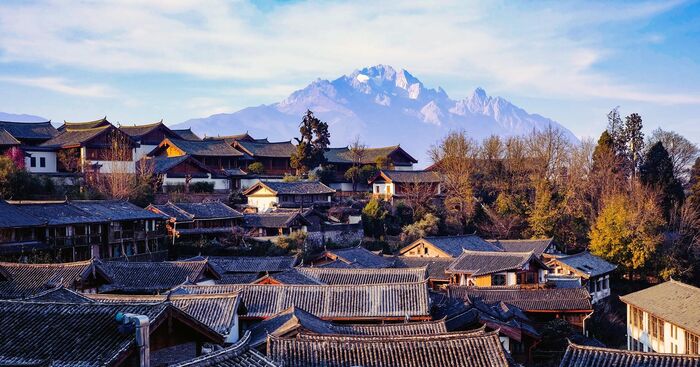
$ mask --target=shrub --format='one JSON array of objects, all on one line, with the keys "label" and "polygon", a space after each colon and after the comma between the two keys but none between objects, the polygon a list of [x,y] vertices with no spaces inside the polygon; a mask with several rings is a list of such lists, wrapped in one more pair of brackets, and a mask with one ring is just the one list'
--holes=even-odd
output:
[{"label": "shrub", "polygon": [[258,162],[254,162],[247,166],[249,174],[250,173],[257,174],[262,174],[264,171],[264,166],[262,163]]},{"label": "shrub", "polygon": [[190,192],[199,193],[213,193],[214,191],[214,183],[208,182],[194,182],[196,183],[190,185]]}]

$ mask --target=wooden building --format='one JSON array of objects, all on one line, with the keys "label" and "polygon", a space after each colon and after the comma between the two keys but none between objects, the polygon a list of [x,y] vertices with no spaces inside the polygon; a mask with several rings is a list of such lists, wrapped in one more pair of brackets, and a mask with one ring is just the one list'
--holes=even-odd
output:
[{"label": "wooden building", "polygon": [[182,286],[176,289],[174,293],[207,294],[241,292],[248,313],[240,319],[246,320],[251,324],[268,318],[291,307],[304,309],[322,319],[344,323],[384,323],[412,321],[431,321],[428,288],[424,282],[416,283],[349,285],[272,285],[252,284],[242,285]]},{"label": "wooden building", "polygon": [[532,252],[509,252],[471,251],[465,250],[445,271],[451,275],[451,284],[466,286],[486,287],[497,286],[537,287],[546,282],[546,275],[549,268]]},{"label": "wooden building", "polygon": [[279,211],[256,213],[248,213],[244,214],[244,222],[243,224],[246,235],[251,237],[266,238],[272,238],[284,235],[288,235],[299,231],[306,232],[306,227],[310,224],[300,211],[284,210]]},{"label": "wooden building", "polygon": [[563,319],[580,331],[585,331],[586,320],[592,315],[593,309],[588,291],[584,288],[547,288],[529,289],[517,287],[470,287],[449,285],[448,290],[448,296],[462,300],[479,299],[488,304],[503,302],[515,306],[524,311],[536,326],[541,326],[554,319]]},{"label": "wooden building", "polygon": [[187,128],[189,129],[171,129],[179,138],[180,139],[187,140],[191,140],[195,141],[202,140],[198,135],[193,132],[191,128]]},{"label": "wooden building", "polygon": [[140,125],[120,125],[118,129],[130,136],[139,146],[136,150],[134,158],[138,160],[145,156],[158,146],[164,139],[169,138],[179,139],[180,136],[168,128],[162,121],[153,123]]},{"label": "wooden building", "polygon": [[181,238],[181,240],[190,240],[202,238],[214,238],[218,236],[229,236],[233,234],[236,227],[242,226],[243,220],[243,214],[220,202],[184,203],[173,203],[169,202],[162,205],[149,205],[146,209],[159,214],[169,217],[172,224],[172,233],[170,233],[174,244],[175,238]]},{"label": "wooden building", "polygon": [[285,271],[290,270],[297,264],[298,260],[295,256],[208,256],[208,261],[221,276],[217,283],[222,284],[242,284],[251,283],[266,274],[272,274]]},{"label": "wooden building", "polygon": [[442,178],[439,173],[432,171],[411,171],[389,170],[381,170],[377,175],[369,180],[369,183],[372,187],[372,193],[373,197],[391,202],[407,198],[419,200],[432,200],[443,196],[442,185]]},{"label": "wooden building", "polygon": [[[204,343],[222,344],[225,338],[168,302],[141,304],[83,302],[79,303],[22,301],[0,301],[0,317],[3,321],[3,326],[0,330],[0,340],[17,342],[0,343],[0,365],[12,366],[138,366],[143,355],[150,357],[147,363],[153,365],[164,365],[201,355]],[[137,330],[120,324],[115,315],[141,315],[145,321]],[[141,334],[147,341],[141,343]]]},{"label": "wooden building", "polygon": [[323,335],[301,334],[296,338],[288,338],[269,336],[267,342],[267,355],[272,360],[285,365],[314,367],[329,366],[364,366],[369,367],[392,366],[415,367],[503,367],[516,365],[502,346],[497,333],[471,332],[457,332],[453,333],[431,334],[404,336],[387,336]]},{"label": "wooden building", "polygon": [[247,189],[243,193],[247,198],[249,206],[257,208],[258,212],[264,212],[276,208],[304,208],[316,205],[328,205],[332,200],[335,190],[317,181],[277,182],[265,181],[261,181]]},{"label": "wooden building", "polygon": [[45,250],[48,246],[45,242],[40,240],[39,232],[43,231],[45,222],[39,218],[30,215],[0,199],[0,256],[3,257],[26,253],[30,253],[34,250]]},{"label": "wooden building", "polygon": [[558,367],[608,367],[612,366],[619,367],[696,367],[700,366],[700,355],[677,355],[665,353],[659,353],[645,352],[621,350],[617,349],[585,346],[570,343]]},{"label": "wooden building", "polygon": [[190,186],[199,182],[203,182],[213,184],[214,191],[227,191],[240,185],[239,179],[230,175],[226,172],[217,171],[203,165],[201,162],[187,154],[182,156],[170,157],[164,156],[148,159],[136,164],[147,164],[155,176],[157,176],[162,183],[162,188],[163,192],[168,192],[180,190],[187,192]]},{"label": "wooden building", "polygon": [[282,177],[285,175],[294,175],[296,170],[292,168],[290,162],[292,154],[296,151],[296,147],[290,141],[276,142],[270,142],[266,140],[242,139],[237,140],[231,140],[232,146],[246,155],[246,168],[251,164],[257,162],[263,165],[263,171],[258,173],[265,175]]},{"label": "wooden building", "polygon": [[673,280],[665,282],[619,298],[627,305],[627,348],[632,351],[681,354],[700,354],[700,313],[697,308],[700,303],[700,288]]},{"label": "wooden building", "polygon": [[50,121],[40,122],[14,122],[0,121],[0,153],[4,153],[12,147],[19,148],[25,155],[25,167],[29,172],[38,173],[56,173],[56,151],[38,146],[59,134],[58,130],[54,128]]},{"label": "wooden building", "polygon": [[177,157],[187,155],[191,156],[213,171],[220,172],[230,169],[242,168],[242,163],[244,160],[244,154],[231,146],[227,141],[223,139],[215,140],[211,139],[205,140],[189,140],[170,138],[165,138],[154,150],[149,153],[149,156],[158,157]]},{"label": "wooden building", "polygon": [[[349,147],[333,148],[327,149],[325,153],[326,164],[330,165],[336,170],[336,177],[330,185],[333,188],[341,192],[353,192],[353,184],[345,178],[345,173],[354,166],[361,166],[368,165],[375,166],[380,162],[384,162],[385,166],[380,168],[387,168],[393,170],[402,170],[409,171],[413,169],[413,165],[418,161],[399,146],[395,146],[374,148],[365,148],[360,157],[356,156]],[[369,191],[365,184],[361,183],[358,186],[358,191],[364,192]]]},{"label": "wooden building", "polygon": [[313,258],[310,264],[315,267],[350,268],[389,268],[395,266],[395,259],[392,257],[387,257],[381,256],[360,246],[355,247],[331,249],[327,249]]},{"label": "wooden building", "polygon": [[464,250],[473,251],[504,251],[497,245],[484,240],[480,237],[476,235],[457,235],[455,236],[435,236],[420,238],[399,250],[399,255],[409,257],[433,257],[456,258],[460,256]]},{"label": "wooden building", "polygon": [[610,285],[610,275],[618,267],[597,256],[593,255],[589,251],[585,251],[577,254],[555,257],[546,264],[552,269],[551,274],[555,276],[568,276],[580,279],[580,284],[589,289],[594,304],[610,296],[611,292]]}]

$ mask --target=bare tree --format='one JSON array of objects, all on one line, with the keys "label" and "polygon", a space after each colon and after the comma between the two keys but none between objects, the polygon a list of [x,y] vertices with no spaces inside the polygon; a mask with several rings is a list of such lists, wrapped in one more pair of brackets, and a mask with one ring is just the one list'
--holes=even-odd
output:
[{"label": "bare tree", "polygon": [[360,141],[359,135],[357,136],[353,142],[349,147],[349,149],[352,161],[352,166],[345,174],[345,178],[351,180],[354,192],[356,192],[358,183],[362,176],[360,167],[361,167],[366,150],[366,145]]},{"label": "bare tree", "polygon": [[418,178],[414,177],[410,182],[404,185],[401,193],[403,197],[403,201],[406,206],[411,209],[414,220],[416,220],[424,215],[428,210],[432,200],[437,194],[439,184],[422,182]]},{"label": "bare tree", "polygon": [[567,153],[570,145],[563,131],[550,125],[545,129],[540,131],[534,130],[527,138],[527,147],[529,155],[533,158],[535,174],[542,178],[555,182],[565,166],[567,158]]},{"label": "bare tree", "polygon": [[683,136],[673,131],[666,131],[659,128],[652,132],[647,143],[648,148],[652,146],[657,142],[661,142],[668,153],[673,164],[674,176],[682,181],[684,184],[688,182],[689,177],[688,175],[691,166],[700,153],[698,146],[691,142]]},{"label": "bare tree", "polygon": [[478,144],[463,131],[452,131],[444,139],[430,149],[429,154],[436,170],[442,175],[445,195],[446,223],[460,232],[465,232],[474,215],[476,201],[474,195],[472,177],[474,170],[474,163],[478,153]]}]

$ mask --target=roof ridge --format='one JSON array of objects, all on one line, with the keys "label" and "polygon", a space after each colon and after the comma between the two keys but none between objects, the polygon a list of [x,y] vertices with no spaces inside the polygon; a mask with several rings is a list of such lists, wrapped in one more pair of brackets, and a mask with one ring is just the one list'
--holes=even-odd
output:
[{"label": "roof ridge", "polygon": [[51,120],[36,122],[30,122],[14,121],[10,121],[0,120],[0,123],[22,124],[24,125],[25,124],[51,124]]},{"label": "roof ridge", "polygon": [[599,347],[582,345],[574,343],[569,340],[569,347],[582,350],[594,350],[610,352],[630,354],[638,355],[643,356],[656,356],[672,358],[682,357],[684,358],[691,357],[695,359],[700,359],[700,355],[694,354],[676,354],[668,353],[648,352],[629,350],[625,350],[606,347]]}]

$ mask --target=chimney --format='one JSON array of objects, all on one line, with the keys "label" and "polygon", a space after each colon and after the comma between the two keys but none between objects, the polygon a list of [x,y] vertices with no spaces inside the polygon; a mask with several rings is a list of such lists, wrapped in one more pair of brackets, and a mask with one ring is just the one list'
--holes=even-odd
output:
[{"label": "chimney", "polygon": [[150,367],[149,335],[150,321],[147,316],[135,314],[118,312],[115,317],[116,321],[123,325],[126,325],[134,328],[136,343],[139,350],[139,367]]}]

